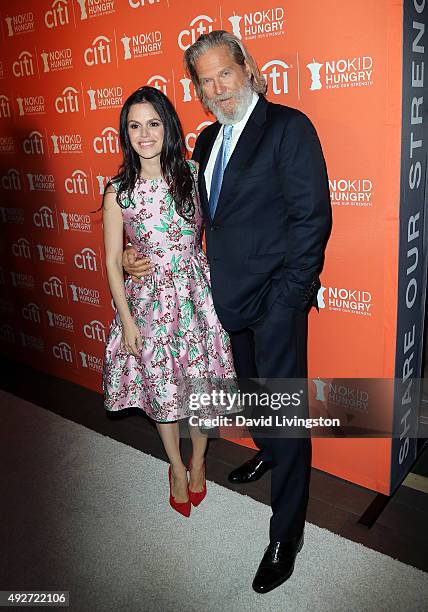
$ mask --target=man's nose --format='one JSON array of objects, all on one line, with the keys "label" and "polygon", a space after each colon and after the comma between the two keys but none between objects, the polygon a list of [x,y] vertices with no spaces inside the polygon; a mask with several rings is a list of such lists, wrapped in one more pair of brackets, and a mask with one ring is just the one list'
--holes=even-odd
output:
[{"label": "man's nose", "polygon": [[224,88],[219,79],[215,79],[214,82],[214,86],[216,95],[219,95],[223,93],[224,92]]}]

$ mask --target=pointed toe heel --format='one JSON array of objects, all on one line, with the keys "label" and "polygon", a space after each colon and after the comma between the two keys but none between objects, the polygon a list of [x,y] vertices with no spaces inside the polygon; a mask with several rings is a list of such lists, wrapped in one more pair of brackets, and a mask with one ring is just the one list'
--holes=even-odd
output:
[{"label": "pointed toe heel", "polygon": [[169,466],[168,475],[169,479],[170,491],[170,495],[169,502],[172,508],[177,512],[186,517],[189,517],[191,511],[190,490],[189,493],[189,500],[185,502],[177,502],[172,494],[172,481],[171,466]]},{"label": "pointed toe heel", "polygon": [[[194,507],[198,506],[203,500],[206,496],[207,490],[206,483],[206,479],[204,479],[204,485],[202,491],[198,492],[196,492],[192,491],[189,486],[189,499],[191,503]],[[192,465],[192,459],[190,459],[188,469],[190,472]],[[204,475],[205,473],[205,461],[204,463]]]}]

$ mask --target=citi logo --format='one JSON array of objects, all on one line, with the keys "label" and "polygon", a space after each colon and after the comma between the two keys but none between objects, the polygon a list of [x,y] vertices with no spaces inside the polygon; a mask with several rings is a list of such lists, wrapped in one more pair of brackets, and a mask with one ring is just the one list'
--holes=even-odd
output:
[{"label": "citi logo", "polygon": [[43,138],[42,134],[38,131],[34,131],[29,134],[28,138],[24,139],[22,144],[23,148],[25,154],[30,155],[44,155]]},{"label": "citi logo", "polygon": [[74,263],[77,268],[81,270],[86,270],[92,272],[97,272],[97,262],[96,255],[95,251],[88,247],[82,249],[79,253],[74,254]]},{"label": "citi logo", "polygon": [[100,35],[94,39],[90,46],[84,52],[84,61],[86,65],[91,67],[96,66],[100,64],[106,64],[111,63],[110,39],[103,35]]},{"label": "citi logo", "polygon": [[97,175],[96,178],[98,183],[99,191],[98,190],[99,195],[103,195],[104,193],[105,187],[108,181],[111,180],[111,176]]},{"label": "citi logo", "polygon": [[8,97],[6,95],[2,94],[1,96],[0,94],[0,118],[11,118],[11,114],[10,101]]},{"label": "citi logo", "polygon": [[128,0],[131,8],[136,9],[146,6],[151,5],[159,4],[161,0]]},{"label": "citi logo", "polygon": [[38,211],[33,214],[33,221],[34,225],[38,228],[50,229],[54,229],[54,217],[53,212],[51,208],[45,205],[45,206],[40,207]]},{"label": "citi logo", "polygon": [[147,81],[147,85],[151,86],[157,89],[167,95],[167,79],[160,75],[154,75]]},{"label": "citi logo", "polygon": [[64,361],[68,363],[73,363],[73,357],[72,350],[69,344],[63,341],[52,347],[52,352],[55,358]]},{"label": "citi logo", "polygon": [[0,340],[13,344],[16,342],[15,338],[15,334],[13,329],[11,325],[7,324],[4,324],[0,326]]},{"label": "citi logo", "polygon": [[63,288],[63,283],[59,278],[55,276],[51,276],[48,280],[43,282],[42,287],[45,294],[49,296],[58,298],[63,299],[64,295]]},{"label": "citi logo", "polygon": [[104,343],[106,342],[105,327],[99,320],[94,320],[89,323],[84,325],[83,328],[84,335],[89,339],[98,341]]},{"label": "citi logo", "polygon": [[74,88],[68,85],[62,92],[55,100],[54,105],[57,112],[61,114],[66,113],[74,113],[79,112],[78,91]]},{"label": "citi logo", "polygon": [[185,102],[190,102],[190,101],[198,99],[194,88],[190,79],[186,77],[183,78],[178,81],[181,83],[183,90],[183,96],[182,101]]},{"label": "citi logo", "polygon": [[15,169],[10,169],[6,174],[2,176],[0,180],[2,189],[9,191],[20,191],[22,187],[21,186],[21,179],[19,171]]},{"label": "citi logo", "polygon": [[116,154],[120,152],[119,137],[118,133],[116,129],[112,127],[105,127],[100,136],[95,137],[93,140],[93,148],[96,154]]},{"label": "citi logo", "polygon": [[12,17],[6,17],[5,20],[7,27],[8,32],[8,36],[11,37],[17,34],[21,34],[30,32],[34,30],[34,14],[30,11],[31,12],[17,14]]},{"label": "citi logo", "polygon": [[12,254],[16,257],[27,259],[31,259],[31,251],[30,242],[25,238],[21,238],[16,241],[18,242],[13,243],[11,248]]},{"label": "citi logo", "polygon": [[71,177],[66,178],[64,184],[66,192],[71,194],[84,195],[88,195],[88,176],[84,171],[77,169],[72,173]]},{"label": "citi logo", "polygon": [[33,76],[34,74],[33,55],[28,51],[22,51],[15,62],[13,62],[12,67],[12,72],[15,77],[26,77]]},{"label": "citi logo", "polygon": [[23,319],[29,321],[40,324],[41,320],[40,307],[36,304],[34,302],[30,302],[25,306],[22,307],[21,312]]},{"label": "citi logo", "polygon": [[44,21],[47,28],[51,29],[65,25],[69,23],[68,0],[53,0],[50,10],[46,11],[44,18]]},{"label": "citi logo", "polygon": [[272,93],[276,95],[288,93],[288,72],[289,66],[281,60],[274,59],[268,62],[261,68],[261,72],[266,81],[271,87]]},{"label": "citi logo", "polygon": [[196,128],[195,132],[191,132],[186,135],[185,138],[185,142],[187,150],[191,153],[193,152],[196,140],[199,135],[204,128],[212,124],[212,121],[202,121]]},{"label": "citi logo", "polygon": [[178,36],[178,46],[183,51],[187,50],[202,34],[206,34],[213,31],[213,19],[206,15],[199,15],[191,21],[188,29],[185,29],[180,32]]}]

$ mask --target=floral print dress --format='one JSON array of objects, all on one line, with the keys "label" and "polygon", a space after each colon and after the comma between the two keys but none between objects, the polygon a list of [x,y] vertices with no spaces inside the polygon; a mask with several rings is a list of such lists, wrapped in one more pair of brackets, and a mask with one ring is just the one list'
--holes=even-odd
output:
[{"label": "floral print dress", "polygon": [[[157,422],[168,422],[189,416],[189,381],[192,392],[196,389],[203,391],[235,377],[229,336],[222,327],[215,312],[211,295],[209,266],[202,248],[202,217],[196,189],[194,194],[195,214],[191,223],[179,216],[164,180],[139,178],[130,199],[122,197],[122,210],[124,225],[128,240],[136,249],[139,257],[148,256],[155,267],[152,275],[143,278],[141,283],[134,283],[130,277],[126,278],[125,290],[130,311],[141,333],[142,345],[139,357],[131,355],[122,347],[122,324],[117,311],[109,330],[105,351],[103,378],[104,402],[106,410],[115,411],[131,407],[141,408]],[[193,163],[189,162],[194,180],[197,185],[197,171]],[[112,184],[117,191],[119,184]]]}]

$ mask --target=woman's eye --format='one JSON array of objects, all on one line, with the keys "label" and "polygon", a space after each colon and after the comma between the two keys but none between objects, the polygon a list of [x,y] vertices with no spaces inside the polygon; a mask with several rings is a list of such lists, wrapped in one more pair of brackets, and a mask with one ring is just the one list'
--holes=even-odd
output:
[{"label": "woman's eye", "polygon": [[152,122],[149,124],[151,128],[152,127],[159,127],[160,123],[155,121],[153,122]]},{"label": "woman's eye", "polygon": [[134,124],[130,124],[130,128],[133,129],[135,129],[139,127],[138,124],[132,123]]}]

